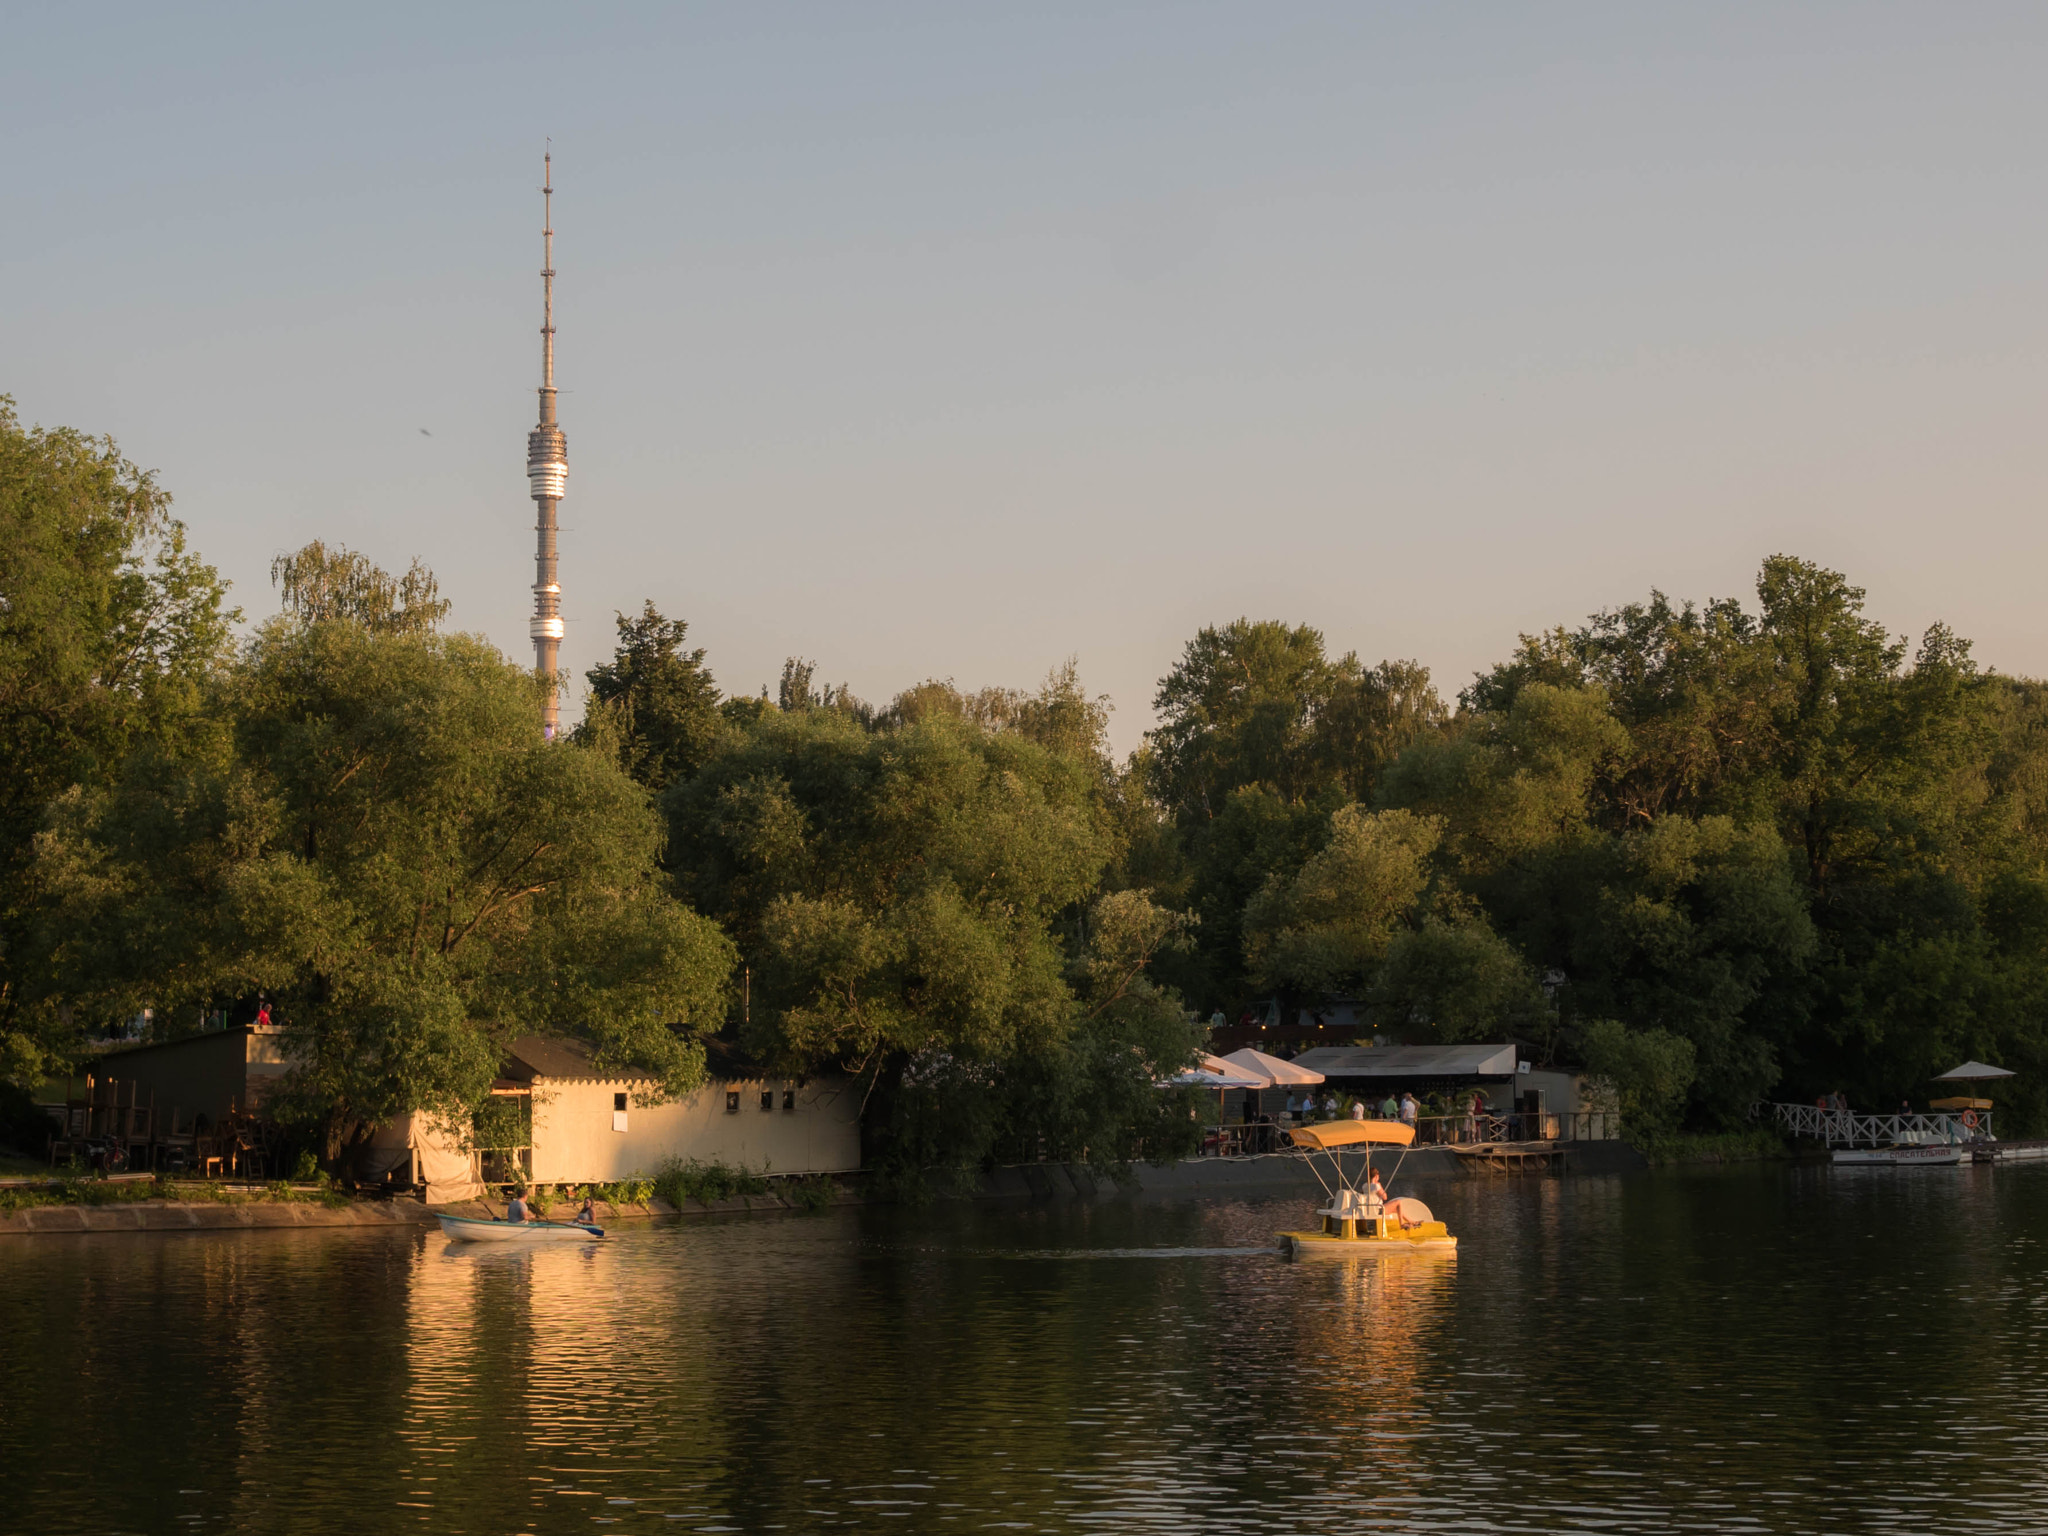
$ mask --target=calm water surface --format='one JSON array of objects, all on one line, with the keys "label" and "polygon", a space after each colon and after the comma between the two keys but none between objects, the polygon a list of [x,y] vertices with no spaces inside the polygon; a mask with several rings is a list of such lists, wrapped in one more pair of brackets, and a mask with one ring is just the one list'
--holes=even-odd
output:
[{"label": "calm water surface", "polygon": [[11,1239],[0,1243],[0,1437],[10,1468],[0,1529],[25,1531],[560,1532],[607,1524],[645,1531],[2048,1531],[2048,1169],[1844,1170],[1769,1168],[1607,1179],[1464,1181],[1420,1188],[1464,1241],[1458,1257],[1371,1264],[1287,1264],[1269,1244],[1307,1210],[1302,1200],[877,1209],[628,1228],[603,1245],[492,1252],[417,1234],[317,1232]]}]

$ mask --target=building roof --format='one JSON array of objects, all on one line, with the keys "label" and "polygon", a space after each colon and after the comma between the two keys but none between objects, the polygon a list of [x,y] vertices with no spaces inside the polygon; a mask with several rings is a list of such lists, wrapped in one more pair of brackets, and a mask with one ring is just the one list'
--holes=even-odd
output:
[{"label": "building roof", "polygon": [[648,1075],[643,1070],[623,1069],[604,1071],[593,1066],[593,1050],[583,1042],[558,1037],[520,1036],[511,1042],[507,1053],[517,1065],[525,1068],[532,1076],[570,1079],[581,1078],[622,1077],[635,1078]]},{"label": "building roof", "polygon": [[1517,1071],[1517,1047],[1512,1044],[1471,1044],[1448,1046],[1401,1047],[1319,1047],[1302,1052],[1294,1059],[1296,1064],[1322,1073],[1328,1078],[1512,1077]]},{"label": "building roof", "polygon": [[[594,1049],[585,1042],[560,1037],[520,1036],[512,1041],[507,1053],[513,1063],[531,1077],[624,1081],[651,1081],[658,1075],[642,1064],[600,1068],[594,1064]],[[729,1041],[711,1038],[704,1040],[707,1074],[713,1080],[735,1082],[763,1080],[770,1075]],[[518,1071],[507,1072],[508,1076],[518,1077]]]}]

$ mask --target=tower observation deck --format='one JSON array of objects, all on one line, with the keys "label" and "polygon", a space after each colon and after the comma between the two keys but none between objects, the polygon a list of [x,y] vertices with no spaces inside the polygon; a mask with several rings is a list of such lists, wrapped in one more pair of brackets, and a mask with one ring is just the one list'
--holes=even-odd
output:
[{"label": "tower observation deck", "polygon": [[533,615],[529,624],[537,669],[547,686],[542,718],[543,735],[551,740],[559,730],[558,656],[564,634],[557,560],[558,507],[567,485],[566,437],[558,425],[554,376],[552,297],[551,151],[544,156],[544,235],[542,356],[543,378],[539,391],[539,422],[528,438],[527,471],[531,497],[537,507],[537,543]]}]

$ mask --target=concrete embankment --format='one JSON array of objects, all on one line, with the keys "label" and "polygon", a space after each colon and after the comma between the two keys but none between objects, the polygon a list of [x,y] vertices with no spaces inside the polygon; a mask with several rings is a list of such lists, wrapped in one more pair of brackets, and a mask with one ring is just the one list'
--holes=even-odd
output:
[{"label": "concrete embankment", "polygon": [[123,1203],[35,1206],[0,1215],[0,1235],[124,1232],[171,1232],[269,1228],[396,1227],[419,1225],[433,1220],[426,1208],[411,1200],[353,1201],[335,1206],[309,1202],[254,1200],[232,1203],[153,1200]]},{"label": "concrete embankment", "polygon": [[[250,1198],[239,1200],[192,1202],[166,1200],[37,1206],[0,1214],[0,1235],[138,1232],[173,1232],[317,1228],[430,1228],[440,1213],[487,1218],[502,1215],[503,1206],[476,1201],[428,1208],[415,1197],[352,1200],[335,1204]],[[614,1206],[599,1202],[598,1224],[679,1216],[785,1211],[801,1207],[772,1195],[754,1195],[677,1207],[660,1198]],[[555,1219],[567,1219],[575,1207],[557,1204],[549,1213]],[[837,1203],[858,1203],[857,1193],[843,1190]]]}]

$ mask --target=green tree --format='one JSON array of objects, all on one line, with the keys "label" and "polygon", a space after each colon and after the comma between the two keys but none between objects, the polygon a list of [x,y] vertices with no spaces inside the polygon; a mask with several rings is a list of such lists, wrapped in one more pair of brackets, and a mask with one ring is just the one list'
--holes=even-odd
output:
[{"label": "green tree", "polygon": [[426,634],[435,631],[446,618],[451,604],[438,596],[438,583],[432,572],[415,558],[403,577],[392,577],[364,555],[338,545],[332,550],[316,539],[296,551],[272,560],[272,584],[279,588],[285,613],[301,623],[350,622],[379,633]]},{"label": "green tree", "polygon": [[1428,670],[1411,660],[1387,660],[1365,669],[1349,654],[1338,662],[1327,700],[1320,706],[1314,732],[1314,752],[1345,796],[1352,801],[1367,802],[1374,798],[1383,775],[1406,748],[1437,733],[1448,721],[1448,711],[1431,682]]},{"label": "green tree", "polygon": [[1550,870],[1543,935],[1533,946],[1568,978],[1562,1000],[1569,1015],[1617,1020],[1637,1030],[1664,1030],[1690,1047],[1688,1086],[1704,1119],[1732,1124],[1779,1079],[1786,1019],[1781,992],[1802,989],[1819,942],[1788,852],[1769,826],[1741,827],[1729,818],[1668,816],[1578,850]]},{"label": "green tree", "polygon": [[1150,1082],[1179,1068],[1191,1044],[1175,1001],[1141,974],[1103,995],[1102,973],[1077,956],[1153,956],[1177,940],[1179,919],[1156,931],[1139,919],[1153,907],[1126,892],[1098,899],[1098,884],[1117,846],[1095,716],[1069,671],[1056,674],[1036,698],[963,694],[946,684],[924,684],[868,718],[819,702],[765,712],[666,797],[672,864],[680,889],[737,937],[751,974],[747,1045],[789,1071],[844,1065],[870,1086],[876,1154],[893,1165],[967,1165],[1025,1134],[1021,1103],[1037,1099],[1034,1135],[1116,1161],[1161,1132]]},{"label": "green tree", "polygon": [[1005,1059],[930,1051],[912,1060],[880,1101],[881,1143],[889,1166],[968,1171],[1004,1156],[1082,1162],[1117,1177],[1135,1160],[1162,1162],[1194,1152],[1201,1137],[1201,1092],[1193,1089],[1162,1089],[1156,1080],[1193,1061],[1203,1028],[1186,1020],[1176,995],[1152,982],[1161,955],[1184,943],[1191,918],[1160,907],[1146,891],[1125,890],[1104,895],[1090,907],[1087,944],[1067,971],[1076,1002],[1071,1024],[1059,1038],[1037,1040]]},{"label": "green tree", "polygon": [[1652,1141],[1677,1129],[1694,1076],[1694,1048],[1690,1042],[1661,1028],[1633,1028],[1613,1019],[1589,1019],[1580,1027],[1579,1044],[1588,1070],[1611,1084],[1619,1103],[1624,1131],[1638,1141]]},{"label": "green tree", "polygon": [[[1467,889],[1533,962],[1556,972],[1562,1013],[1669,1031],[1694,1047],[1691,1112],[1709,1121],[1731,1119],[1784,1073],[1799,1093],[1854,1083],[1895,1102],[1911,1040],[1996,1038],[2014,1054],[2032,1049],[2006,998],[2024,993],[2022,952],[2002,945],[1986,926],[1991,891],[2031,891],[2041,866],[2027,830],[2048,761],[2025,717],[2023,687],[1977,674],[1966,643],[1936,624],[1914,654],[1863,614],[1864,594],[1839,573],[1781,554],[1763,562],[1754,614],[1730,600],[1678,605],[1662,596],[1596,615],[1583,627],[1524,638],[1515,658],[1476,680],[1449,740],[1425,742],[1388,775],[1387,799],[1446,815]],[[1575,717],[1528,722],[1575,771],[1550,781],[1576,807],[1569,816],[1524,818],[1528,796],[1508,793],[1488,751],[1532,699],[1580,698]],[[1939,976],[1952,993],[1940,1008],[1916,976]],[[1592,721],[1591,699],[1604,700],[1607,723]]]},{"label": "green tree", "polygon": [[658,871],[660,827],[644,792],[598,754],[538,739],[538,681],[476,639],[329,619],[310,623],[274,619],[213,697],[219,733],[138,752],[117,784],[70,796],[42,850],[41,871],[54,895],[52,963],[81,1011],[192,1007],[261,990],[271,997],[298,1059],[280,1107],[323,1128],[330,1157],[405,1109],[462,1109],[484,1096],[507,1038],[526,1031],[590,1040],[604,1062],[650,1067],[672,1092],[692,1085],[702,1068],[698,1035],[723,1023],[733,948],[715,926],[672,899]]},{"label": "green tree", "polygon": [[670,855],[681,888],[703,909],[724,918],[754,968],[752,1046],[798,1067],[836,1061],[859,1065],[934,1048],[997,1054],[1065,1027],[1067,995],[1055,918],[1091,895],[1107,853],[1107,834],[1087,764],[1057,755],[1014,732],[985,732],[971,722],[938,716],[893,729],[870,730],[841,712],[821,708],[770,714],[668,795]]},{"label": "green tree", "polygon": [[1449,847],[1467,876],[1482,888],[1511,883],[1554,846],[1593,836],[1594,795],[1604,775],[1627,748],[1627,731],[1613,718],[1605,694],[1596,688],[1533,683],[1520,689],[1505,710],[1468,714],[1451,734],[1419,740],[1390,770],[1381,794],[1387,806],[1429,812],[1444,819]]},{"label": "green tree", "polygon": [[688,623],[664,617],[649,600],[637,618],[617,614],[618,645],[613,659],[586,673],[591,692],[585,719],[576,732],[578,743],[607,751],[631,777],[657,794],[677,778],[692,772],[713,752],[723,726],[720,695],[701,648],[684,652]]},{"label": "green tree", "polygon": [[1156,794],[1183,827],[1219,816],[1233,791],[1252,784],[1265,784],[1289,804],[1312,794],[1327,773],[1313,749],[1314,723],[1335,682],[1338,671],[1326,655],[1321,633],[1309,627],[1240,619],[1221,628],[1204,628],[1187,646],[1179,663],[1161,682],[1154,704],[1161,723],[1149,733]]},{"label": "green tree", "polygon": [[1376,1023],[1403,1036],[1455,1042],[1513,1030],[1526,1033],[1541,1016],[1541,999],[1525,962],[1440,877],[1435,858],[1445,830],[1441,819],[1400,810],[1373,813],[1356,804],[1337,810],[1328,842],[1289,879],[1276,874],[1245,909],[1246,958],[1253,977],[1288,1001],[1350,995],[1365,1000]]},{"label": "green tree", "polygon": [[31,1085],[65,1061],[78,1040],[53,990],[35,934],[44,897],[33,844],[54,803],[78,786],[107,783],[136,745],[189,730],[202,707],[208,680],[225,658],[235,613],[224,608],[225,582],[185,547],[184,527],[169,516],[170,499],[149,475],[121,457],[113,442],[66,429],[24,429],[8,397],[0,397],[0,1078]]},{"label": "green tree", "polygon": [[1161,723],[1147,736],[1153,791],[1177,823],[1187,830],[1220,816],[1235,790],[1262,784],[1290,805],[1333,792],[1341,800],[1369,799],[1380,774],[1406,746],[1443,724],[1445,712],[1424,668],[1411,661],[1388,661],[1366,669],[1351,652],[1333,660],[1326,653],[1322,634],[1311,627],[1241,619],[1221,628],[1205,628],[1189,643],[1176,667],[1162,680],[1154,703]]},{"label": "green tree", "polygon": [[1275,873],[1246,907],[1242,926],[1250,975],[1261,985],[1324,994],[1365,990],[1399,929],[1418,924],[1425,913],[1423,900],[1434,880],[1430,860],[1444,832],[1439,819],[1398,810],[1375,814],[1353,804],[1335,812],[1328,842],[1289,879]]}]

